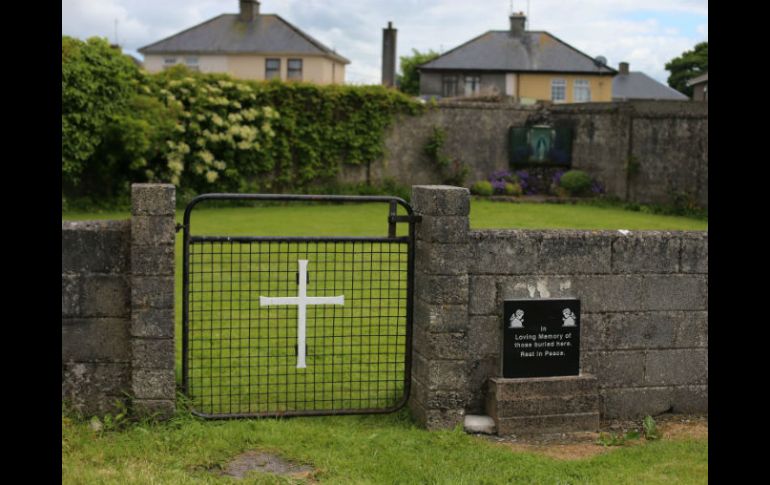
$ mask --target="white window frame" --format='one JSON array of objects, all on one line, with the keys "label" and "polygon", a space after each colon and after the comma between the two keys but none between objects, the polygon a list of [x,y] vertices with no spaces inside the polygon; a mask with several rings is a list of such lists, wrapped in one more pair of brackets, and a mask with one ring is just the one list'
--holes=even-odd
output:
[{"label": "white window frame", "polygon": [[190,69],[195,71],[199,71],[199,60],[198,56],[188,56],[186,57],[185,58],[185,63],[186,67]]},{"label": "white window frame", "polygon": [[[304,64],[303,59],[299,58],[291,58],[287,60],[287,80],[302,81],[303,79],[303,68]],[[298,69],[291,67],[291,64],[297,62],[300,64]],[[298,73],[298,77],[292,77],[292,73]]]},{"label": "white window frame", "polygon": [[463,78],[463,92],[465,96],[469,96],[476,95],[480,94],[481,76],[479,75],[464,75]]},{"label": "white window frame", "polygon": [[[566,79],[560,78],[554,78],[551,82],[551,101],[555,103],[564,103],[567,101],[566,96],[567,84]],[[556,99],[557,88],[560,90],[563,97]]]},{"label": "white window frame", "polygon": [[584,102],[591,102],[591,92],[590,81],[583,79],[577,79],[573,81],[573,102],[577,103]]},{"label": "white window frame", "polygon": [[[265,61],[265,80],[277,79],[281,79],[281,58],[266,58]],[[268,69],[268,65],[269,61],[277,61],[277,75],[272,77],[268,77],[268,73],[276,70],[274,69]]]},{"label": "white window frame", "polygon": [[442,97],[454,97],[458,95],[459,87],[459,76],[454,74],[448,75],[442,75]]},{"label": "white window frame", "polygon": [[163,61],[163,65],[165,66],[169,66],[174,65],[177,63],[177,58],[175,57],[164,57]]}]

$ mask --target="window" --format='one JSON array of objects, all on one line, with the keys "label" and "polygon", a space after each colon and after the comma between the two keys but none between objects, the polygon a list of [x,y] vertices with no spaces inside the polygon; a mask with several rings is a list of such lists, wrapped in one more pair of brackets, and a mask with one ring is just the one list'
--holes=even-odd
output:
[{"label": "window", "polygon": [[554,102],[566,102],[566,81],[563,79],[553,79],[551,87],[551,100]]},{"label": "window", "polygon": [[454,75],[444,75],[442,81],[442,96],[447,97],[452,97],[457,96],[458,92],[458,77]]},{"label": "window", "polygon": [[265,80],[276,79],[280,79],[280,59],[266,59],[265,70]]},{"label": "window", "polygon": [[302,66],[303,62],[302,59],[289,59],[287,63],[287,78],[290,80],[302,80]]},{"label": "window", "polygon": [[172,66],[176,64],[177,60],[175,57],[165,57],[163,61],[163,67],[164,69],[168,67]]},{"label": "window", "polygon": [[480,93],[480,76],[465,76],[465,85],[464,94],[467,96],[476,95]]},{"label": "window", "polygon": [[580,102],[591,102],[591,93],[590,88],[589,81],[585,80],[575,80],[574,83],[573,97],[573,101],[577,103]]},{"label": "window", "polygon": [[187,67],[188,68],[195,71],[199,71],[199,64],[198,57],[196,56],[185,57],[185,63]]}]

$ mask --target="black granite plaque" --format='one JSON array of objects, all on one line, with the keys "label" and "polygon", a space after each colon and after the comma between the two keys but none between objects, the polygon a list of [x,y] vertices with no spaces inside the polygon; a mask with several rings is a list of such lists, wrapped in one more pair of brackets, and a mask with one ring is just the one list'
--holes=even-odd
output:
[{"label": "black granite plaque", "polygon": [[579,375],[580,313],[580,301],[576,299],[550,299],[548,300],[508,300],[504,302],[503,321],[503,348],[502,353],[503,377],[517,378]]}]

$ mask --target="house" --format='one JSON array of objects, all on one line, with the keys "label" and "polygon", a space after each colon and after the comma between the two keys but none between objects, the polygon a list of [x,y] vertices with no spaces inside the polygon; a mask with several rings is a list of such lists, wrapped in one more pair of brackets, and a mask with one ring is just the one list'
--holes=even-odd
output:
[{"label": "house", "polygon": [[510,15],[510,29],[501,31],[489,31],[447,52],[435,59],[420,66],[420,95],[425,96],[449,97],[488,94],[499,94],[513,97],[523,103],[532,103],[539,100],[547,100],[556,103],[570,103],[594,101],[612,101],[612,77],[617,74],[616,70],[606,65],[606,60],[600,56],[594,59],[547,32],[525,30],[526,16],[522,13]]},{"label": "house", "polygon": [[693,86],[693,92],[692,101],[708,101],[708,72],[707,72],[690,80],[686,83],[688,87]]},{"label": "house", "polygon": [[277,15],[260,13],[260,2],[255,0],[239,0],[240,10],[238,14],[223,14],[169,37],[139,49],[144,56],[144,68],[150,72],[157,72],[174,65],[183,64],[194,70],[212,73],[227,73],[237,78],[256,80],[276,79],[313,82],[319,84],[343,84],[345,79],[345,66],[351,62]]},{"label": "house", "polygon": [[643,73],[638,71],[630,72],[628,62],[621,62],[619,65],[618,75],[613,78],[612,87],[612,101],[619,101],[642,100],[673,100],[686,101],[690,99],[687,96],[680,92],[672,88],[657,81]]}]

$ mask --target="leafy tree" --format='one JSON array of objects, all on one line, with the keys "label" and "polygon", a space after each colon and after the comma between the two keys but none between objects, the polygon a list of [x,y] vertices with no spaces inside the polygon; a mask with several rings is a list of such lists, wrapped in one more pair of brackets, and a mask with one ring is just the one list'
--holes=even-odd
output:
[{"label": "leafy tree", "polygon": [[117,49],[111,47],[107,40],[94,37],[84,41],[63,35],[62,43],[62,176],[64,185],[74,187],[79,185],[83,171],[101,140],[104,127],[112,117],[124,111],[135,93],[134,81],[137,77],[139,70],[129,57],[124,55]]},{"label": "leafy tree", "polygon": [[113,116],[103,129],[100,143],[82,175],[79,192],[98,198],[106,198],[129,194],[131,182],[160,180],[165,182],[171,179],[163,169],[167,164],[167,154],[171,151],[167,142],[178,136],[180,118],[182,111],[177,105],[165,103],[159,99],[146,94],[133,96],[129,104],[129,109],[122,113]]},{"label": "leafy tree", "polygon": [[439,53],[435,52],[431,50],[425,53],[421,53],[415,49],[412,49],[412,56],[400,56],[401,73],[397,77],[397,84],[402,92],[415,96],[419,95],[419,87],[420,81],[417,69],[420,65],[428,62],[439,57]]},{"label": "leafy tree", "polygon": [[693,88],[686,85],[687,81],[708,71],[708,41],[697,44],[693,50],[686,51],[681,55],[671,60],[665,65],[665,69],[671,73],[668,79],[669,86],[685,94],[691,98],[693,94]]}]

